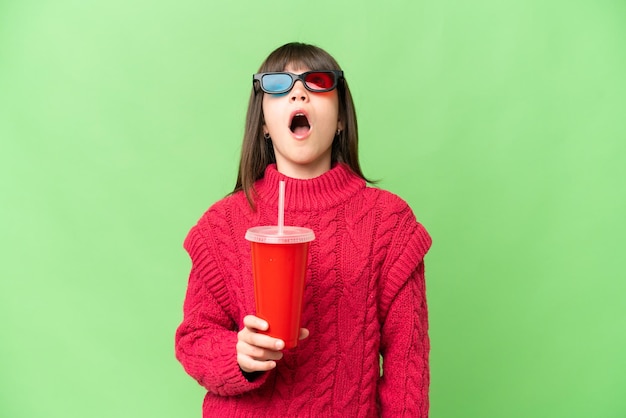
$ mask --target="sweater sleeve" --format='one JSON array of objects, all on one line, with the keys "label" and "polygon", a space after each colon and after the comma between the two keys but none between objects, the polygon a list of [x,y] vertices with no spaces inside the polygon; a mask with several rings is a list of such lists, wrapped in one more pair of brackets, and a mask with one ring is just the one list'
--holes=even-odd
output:
[{"label": "sweater sleeve", "polygon": [[389,263],[384,280],[385,286],[382,291],[381,304],[381,354],[383,358],[383,374],[378,386],[381,412],[382,417],[428,417],[429,405],[429,359],[430,343],[428,333],[428,320],[423,259],[431,244],[430,236],[411,214],[401,224],[401,232],[395,241],[396,256]]},{"label": "sweater sleeve", "polygon": [[251,382],[245,378],[237,362],[236,348],[238,325],[227,313],[224,308],[228,295],[227,287],[222,279],[216,256],[209,248],[197,225],[190,232],[185,242],[185,248],[189,252],[192,262],[187,291],[183,308],[183,320],[176,332],[175,339],[176,358],[180,361],[187,373],[210,392],[223,396],[238,395],[257,388],[267,379],[267,372]]}]

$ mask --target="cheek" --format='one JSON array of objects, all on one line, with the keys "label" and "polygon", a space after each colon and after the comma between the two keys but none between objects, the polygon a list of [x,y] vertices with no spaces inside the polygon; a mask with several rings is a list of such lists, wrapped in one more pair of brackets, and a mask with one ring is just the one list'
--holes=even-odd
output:
[{"label": "cheek", "polygon": [[329,110],[330,108],[331,117],[336,121],[340,120],[339,119],[339,102],[336,92],[333,98],[332,99],[330,104],[329,102]]},{"label": "cheek", "polygon": [[328,108],[327,119],[329,123],[333,124],[333,128],[335,129],[335,125],[339,122],[340,117],[339,112],[339,107],[337,101],[333,102],[335,103],[329,104]]},{"label": "cheek", "polygon": [[264,123],[267,127],[270,127],[275,124],[276,115],[275,106],[272,106],[271,102],[267,101],[265,97],[263,100],[262,107]]}]

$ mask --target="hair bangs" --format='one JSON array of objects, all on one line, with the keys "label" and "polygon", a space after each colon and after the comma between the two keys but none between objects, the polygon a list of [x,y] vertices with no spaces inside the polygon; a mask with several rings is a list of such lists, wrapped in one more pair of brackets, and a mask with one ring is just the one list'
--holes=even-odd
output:
[{"label": "hair bangs", "polygon": [[341,70],[337,62],[326,52],[320,48],[313,45],[298,43],[291,43],[273,52],[260,67],[259,72],[279,72],[284,71],[286,67],[291,66],[296,70]]}]

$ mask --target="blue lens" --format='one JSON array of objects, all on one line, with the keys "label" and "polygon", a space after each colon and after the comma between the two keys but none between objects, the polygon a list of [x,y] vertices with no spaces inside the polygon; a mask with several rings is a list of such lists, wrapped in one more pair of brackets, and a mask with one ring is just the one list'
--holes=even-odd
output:
[{"label": "blue lens", "polygon": [[268,74],[263,76],[262,81],[264,90],[270,92],[281,92],[287,90],[291,86],[292,80],[289,74]]}]

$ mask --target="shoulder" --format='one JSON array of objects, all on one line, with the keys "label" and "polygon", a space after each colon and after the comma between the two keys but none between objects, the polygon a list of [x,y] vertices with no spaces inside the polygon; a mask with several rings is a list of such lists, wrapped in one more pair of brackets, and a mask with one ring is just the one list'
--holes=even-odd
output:
[{"label": "shoulder", "polygon": [[[420,247],[421,257],[425,254],[430,246],[432,241],[430,236],[426,229],[416,216],[409,204],[401,197],[389,191],[374,187],[367,187],[364,192],[365,198],[372,206],[380,220],[379,237],[386,236],[391,240],[390,246],[399,250],[408,246],[412,246],[416,245]],[[384,238],[381,242],[388,242]]]},{"label": "shoulder", "polygon": [[415,216],[409,204],[401,197],[389,191],[371,186],[364,189],[363,194],[363,198],[367,204],[371,205],[373,209],[380,211],[381,216],[406,216],[415,219]]},{"label": "shoulder", "polygon": [[220,237],[226,237],[232,234],[233,224],[240,223],[244,219],[249,217],[252,211],[243,192],[237,192],[221,199],[211,205],[201,216],[196,223],[189,231],[185,241],[185,248],[192,242],[199,240],[204,241],[211,237],[215,238]]},{"label": "shoulder", "polygon": [[243,213],[251,212],[251,209],[246,198],[244,193],[240,191],[229,195],[212,204],[202,215],[197,223],[209,223],[218,222],[225,218],[230,218],[234,216],[238,216]]}]

